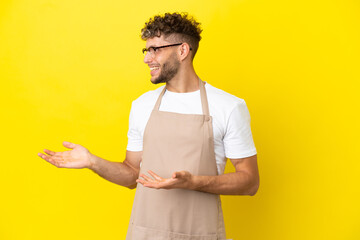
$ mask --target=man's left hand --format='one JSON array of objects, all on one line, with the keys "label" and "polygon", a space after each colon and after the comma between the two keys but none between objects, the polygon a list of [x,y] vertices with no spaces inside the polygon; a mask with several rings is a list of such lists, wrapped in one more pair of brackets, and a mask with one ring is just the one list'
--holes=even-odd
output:
[{"label": "man's left hand", "polygon": [[191,173],[187,171],[183,171],[175,172],[173,173],[171,178],[163,178],[159,176],[153,172],[149,170],[148,173],[152,176],[150,177],[144,174],[140,174],[139,178],[135,181],[138,183],[141,183],[143,186],[151,188],[160,189],[172,189],[176,188],[191,189],[193,177]]}]

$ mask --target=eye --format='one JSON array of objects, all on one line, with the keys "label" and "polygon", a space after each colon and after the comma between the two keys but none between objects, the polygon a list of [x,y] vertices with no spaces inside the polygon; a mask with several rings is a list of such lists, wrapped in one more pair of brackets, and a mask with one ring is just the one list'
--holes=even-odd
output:
[{"label": "eye", "polygon": [[150,47],[146,50],[152,54],[154,53],[154,51],[153,47]]}]

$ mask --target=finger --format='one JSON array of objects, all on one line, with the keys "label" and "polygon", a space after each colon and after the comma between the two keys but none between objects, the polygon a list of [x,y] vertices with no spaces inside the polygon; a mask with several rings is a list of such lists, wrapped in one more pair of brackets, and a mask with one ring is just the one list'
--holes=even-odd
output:
[{"label": "finger", "polygon": [[76,146],[76,144],[70,142],[64,141],[63,144],[63,146],[67,147],[65,148],[74,149]]},{"label": "finger", "polygon": [[174,172],[173,174],[173,178],[179,178],[183,177],[184,173],[182,172]]},{"label": "finger", "polygon": [[160,189],[161,188],[159,184],[155,183],[148,182],[144,182],[143,185],[145,187],[157,189]]},{"label": "finger", "polygon": [[39,152],[37,155],[45,160],[49,159],[48,158],[48,156],[44,154]]},{"label": "finger", "polygon": [[43,154],[44,153],[38,153],[38,157],[39,156],[44,159],[48,161],[49,160],[51,160],[52,156]]},{"label": "finger", "polygon": [[149,174],[155,179],[159,181],[162,181],[164,179],[162,178],[150,170],[148,170]]},{"label": "finger", "polygon": [[48,155],[52,155],[51,156],[56,154],[56,153],[50,150],[46,149],[44,149],[44,152],[48,154]]},{"label": "finger", "polygon": [[147,181],[150,182],[154,182],[154,179],[151,178],[144,174],[140,174],[140,178],[141,177]]},{"label": "finger", "polygon": [[63,167],[63,162],[58,161],[53,159],[53,158],[42,153],[38,153],[38,157],[39,156],[51,164],[57,167]]},{"label": "finger", "polygon": [[144,185],[145,181],[141,179],[137,179],[136,182],[141,184]]},{"label": "finger", "polygon": [[141,179],[137,179],[136,182],[141,184],[145,187],[154,188],[158,188],[153,184],[155,183],[148,182]]},{"label": "finger", "polygon": [[38,153],[38,157],[39,156],[45,160],[53,164],[59,164],[68,162],[63,158],[58,156],[49,156],[42,153]]}]

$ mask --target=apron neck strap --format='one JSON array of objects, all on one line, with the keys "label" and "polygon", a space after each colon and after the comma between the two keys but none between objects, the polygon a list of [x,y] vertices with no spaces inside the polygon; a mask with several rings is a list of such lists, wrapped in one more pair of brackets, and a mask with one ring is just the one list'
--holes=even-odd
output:
[{"label": "apron neck strap", "polygon": [[[203,115],[209,116],[209,110],[207,96],[205,88],[205,84],[199,77],[199,84],[201,101],[202,107]],[[159,109],[163,95],[164,95],[166,88],[166,84],[165,86],[160,94],[154,107],[155,110],[159,110]]]}]

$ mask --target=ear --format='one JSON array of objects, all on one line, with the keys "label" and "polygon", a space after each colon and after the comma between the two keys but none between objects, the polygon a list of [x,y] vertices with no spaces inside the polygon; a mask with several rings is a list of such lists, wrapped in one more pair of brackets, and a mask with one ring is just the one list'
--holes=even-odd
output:
[{"label": "ear", "polygon": [[180,46],[179,53],[180,51],[179,59],[180,57],[180,61],[182,61],[186,59],[188,57],[190,57],[190,47],[188,43],[184,43]]}]

